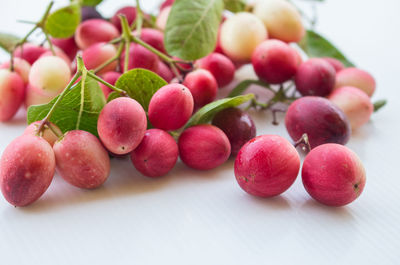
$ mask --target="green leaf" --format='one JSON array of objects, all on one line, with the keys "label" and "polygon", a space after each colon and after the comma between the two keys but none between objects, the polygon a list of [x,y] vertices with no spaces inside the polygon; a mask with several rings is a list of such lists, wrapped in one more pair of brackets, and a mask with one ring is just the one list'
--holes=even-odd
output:
[{"label": "green leaf", "polygon": [[13,49],[15,45],[19,42],[20,38],[14,35],[6,33],[0,33],[0,47],[6,51],[10,53]]},{"label": "green leaf", "polygon": [[[87,76],[84,87],[83,89],[80,81],[70,90],[59,103],[59,104],[55,109],[50,119],[50,121],[57,125],[64,133],[68,131],[78,129],[87,131],[97,136],[97,122],[100,112],[105,104],[105,100],[104,95],[97,81]],[[58,97],[57,97],[47,104],[42,105],[32,106],[28,109],[27,118],[29,124],[35,121],[42,120],[47,114],[56,101]]]},{"label": "green leaf", "polygon": [[68,6],[57,10],[51,14],[49,16],[46,21],[45,28],[48,33],[52,36],[56,38],[67,38],[73,36],[78,25],[79,25],[81,18],[80,7],[78,3],[74,3]]},{"label": "green leaf", "polygon": [[374,112],[376,112],[386,105],[387,104],[387,100],[385,99],[381,99],[383,100],[379,100],[373,103],[374,108]]},{"label": "green leaf", "polygon": [[351,67],[355,65],[345,57],[342,52],[337,49],[333,44],[323,37],[317,33],[311,30],[307,30],[305,37],[300,41],[299,45],[309,57],[330,57],[335,58],[342,62],[346,67]]},{"label": "green leaf", "polygon": [[215,101],[208,104],[204,106],[195,113],[190,119],[185,126],[185,128],[196,125],[201,124],[207,123],[212,120],[215,114],[227,108],[234,107],[238,106],[254,98],[254,94],[248,94],[246,95],[238,96],[231,98],[226,98]]},{"label": "green leaf", "polygon": [[86,6],[96,6],[102,2],[102,0],[81,0],[81,5]]},{"label": "green leaf", "polygon": [[225,9],[235,13],[244,11],[246,6],[246,2],[243,0],[224,0]]},{"label": "green leaf", "polygon": [[[159,89],[164,86],[168,84],[166,81],[156,74],[148,70],[144,69],[137,68],[129,71],[120,76],[115,85],[117,87],[127,92],[129,96],[137,101],[141,104],[145,111],[147,111],[150,100],[154,93]],[[110,96],[114,97],[116,94]]]},{"label": "green leaf", "polygon": [[218,29],[221,19],[224,6],[223,0],[199,0],[195,1],[191,0],[176,0],[172,7],[167,23],[164,36],[166,50],[169,54],[184,60],[195,60],[204,57],[213,51],[216,45]]}]

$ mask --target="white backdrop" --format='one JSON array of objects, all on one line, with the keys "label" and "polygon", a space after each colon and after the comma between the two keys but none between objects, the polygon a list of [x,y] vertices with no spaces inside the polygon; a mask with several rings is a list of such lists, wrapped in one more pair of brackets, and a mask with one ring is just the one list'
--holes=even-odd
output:
[{"label": "white backdrop", "polygon": [[[378,87],[373,99],[388,98],[390,103],[378,113],[373,115],[371,122],[354,134],[348,145],[361,157],[367,171],[367,181],[365,191],[356,202],[344,208],[328,208],[314,202],[306,193],[299,177],[291,189],[281,196],[271,199],[258,199],[245,194],[238,186],[234,178],[232,159],[214,171],[201,172],[188,169],[180,162],[169,175],[158,180],[151,180],[139,175],[128,160],[112,160],[112,175],[103,187],[94,191],[83,191],[66,184],[57,176],[45,195],[34,205],[24,208],[14,208],[0,197],[0,264],[9,264],[247,264],[399,264],[400,228],[399,125],[400,105],[399,101],[400,55],[399,48],[400,0],[375,1],[367,0],[326,0],[326,4],[319,5],[319,23],[317,29],[334,42],[359,66],[371,72],[377,79]],[[37,20],[47,4],[48,0],[2,0],[0,11],[0,31],[14,32],[22,36],[31,26],[16,23],[16,19]],[[10,123],[0,124],[0,153],[24,128],[23,112]],[[278,127],[272,126],[270,115],[266,113],[253,113],[259,134],[278,134],[288,137],[283,125]],[[134,1],[106,0],[100,9],[110,16],[120,6]],[[157,1],[142,0],[146,10],[157,10]],[[0,53],[0,60],[8,59],[5,53]]]}]

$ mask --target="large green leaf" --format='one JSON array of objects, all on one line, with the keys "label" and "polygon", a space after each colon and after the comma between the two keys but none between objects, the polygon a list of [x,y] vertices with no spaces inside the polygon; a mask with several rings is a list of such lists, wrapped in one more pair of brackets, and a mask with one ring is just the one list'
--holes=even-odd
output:
[{"label": "large green leaf", "polygon": [[254,94],[245,94],[247,95],[238,96],[230,98],[226,98],[215,101],[208,104],[204,106],[195,113],[190,119],[185,126],[185,128],[196,125],[201,124],[207,123],[212,120],[215,114],[223,110],[224,109],[238,106],[254,98]]},{"label": "large green leaf", "polygon": [[[168,84],[166,81],[156,74],[148,70],[144,69],[137,68],[129,71],[120,76],[115,85],[117,87],[127,92],[128,96],[134,99],[139,102],[147,112],[149,104],[151,98],[156,91],[162,87]],[[109,97],[109,101],[117,97],[117,93],[112,93]]]},{"label": "large green leaf", "polygon": [[168,53],[181,59],[186,60],[195,60],[204,57],[214,50],[217,40],[217,34],[222,15],[224,4],[223,0],[176,0],[170,12],[165,31],[165,46]]},{"label": "large green leaf", "polygon": [[[97,122],[99,114],[105,104],[105,100],[104,95],[97,81],[87,76],[86,79],[85,84],[82,88],[81,82],[74,86],[64,97],[54,111],[50,119],[50,121],[57,125],[64,133],[68,131],[78,129],[87,131],[97,136]],[[58,97],[57,97],[47,104],[42,105],[32,106],[28,109],[27,118],[29,124],[35,121],[42,120],[47,114],[56,101]]]},{"label": "large green leaf", "polygon": [[244,11],[246,6],[246,2],[243,0],[224,0],[225,9],[226,9],[230,11],[235,13]]},{"label": "large green leaf", "polygon": [[0,33],[0,47],[6,51],[10,53],[13,49],[20,39],[20,38],[14,35],[6,33]]},{"label": "large green leaf", "polygon": [[47,32],[52,36],[56,38],[67,38],[73,36],[78,25],[79,25],[81,18],[80,7],[78,3],[73,3],[68,6],[57,10],[48,16],[45,27]]},{"label": "large green leaf", "polygon": [[355,65],[345,57],[342,52],[337,49],[334,45],[322,36],[315,32],[311,30],[307,30],[306,34],[299,44],[300,46],[309,57],[330,57],[335,58],[342,62],[345,66],[350,67]]}]

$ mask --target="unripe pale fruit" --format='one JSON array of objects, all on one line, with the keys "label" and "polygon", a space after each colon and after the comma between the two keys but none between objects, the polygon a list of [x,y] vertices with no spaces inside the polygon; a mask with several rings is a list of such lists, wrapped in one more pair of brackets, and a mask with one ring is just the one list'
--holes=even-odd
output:
[{"label": "unripe pale fruit", "polygon": [[366,180],[366,173],[361,161],[355,153],[346,147],[338,144],[324,144],[312,150],[306,157],[303,164],[302,173],[302,179],[304,187],[311,197],[323,204],[330,206],[343,206],[352,202],[360,196],[364,188]]},{"label": "unripe pale fruit", "polygon": [[92,134],[88,132],[80,130],[73,130],[68,132],[59,140],[54,144],[53,148],[56,159],[57,167],[57,171],[60,176],[69,183],[77,187],[87,189],[93,189],[98,187],[106,181],[110,172],[110,160],[107,152],[104,148],[99,140]]},{"label": "unripe pale fruit", "polygon": [[[158,56],[141,45],[132,43],[130,46],[130,53],[129,57],[128,70],[138,68],[142,68],[155,72],[157,72],[158,68],[159,60]],[[124,69],[125,52],[123,52],[121,57],[120,64],[120,69]]]},{"label": "unripe pale fruit", "polygon": [[[29,81],[29,74],[31,67],[31,66],[26,60],[19,58],[13,58],[13,62],[14,70],[20,76],[24,82],[24,84],[27,84]],[[9,69],[10,67],[10,62],[8,59],[7,61],[0,65],[0,69]]]},{"label": "unripe pale fruit", "polygon": [[25,87],[24,83],[22,79],[16,72],[12,72],[7,69],[0,69],[0,120],[1,122],[10,120],[15,114],[17,112],[23,101],[25,92]]},{"label": "unripe pale fruit", "polygon": [[53,178],[55,171],[55,158],[53,150],[47,141],[40,137],[31,135],[22,135],[11,142],[4,151],[0,163],[0,180],[2,193],[7,201],[14,206],[25,206],[30,204],[37,200],[48,188]]},{"label": "unripe pale fruit", "polygon": [[260,0],[254,5],[253,12],[256,16],[262,20],[264,24],[268,31],[270,38],[277,39],[281,40],[285,42],[297,42],[301,40],[305,33],[305,30],[303,26],[301,16],[297,10],[292,4],[285,0]]},{"label": "unripe pale fruit", "polygon": [[183,85],[187,87],[190,91],[193,97],[194,103],[194,109],[196,110],[209,103],[213,101],[216,97],[217,92],[218,88],[218,85],[214,77],[208,70],[202,69],[198,69],[194,71],[187,74],[184,80]]},{"label": "unripe pale fruit", "polygon": [[76,30],[75,35],[75,39],[76,43],[80,49],[85,49],[97,43],[104,42],[108,42],[115,38],[119,37],[119,31],[114,25],[109,22],[102,19],[90,19],[81,23]]},{"label": "unripe pale fruit", "polygon": [[147,131],[140,144],[135,150],[133,150],[130,156],[132,162],[136,169],[144,175],[150,177],[159,177],[165,175],[173,168],[177,161],[178,157],[178,146],[173,137],[163,130],[157,129],[151,129]]},{"label": "unripe pale fruit", "polygon": [[[143,28],[141,32],[140,39],[148,44],[161,52],[166,53],[164,45],[164,36],[163,32],[160,31],[155,29],[149,28]],[[136,31],[134,31],[133,34],[138,37],[139,37]]]},{"label": "unripe pale fruit", "polygon": [[298,56],[295,50],[287,44],[279,40],[266,40],[257,46],[252,56],[252,64],[257,75],[260,79],[268,83],[273,84],[279,84],[284,82],[288,80],[293,77],[296,73],[298,66]]},{"label": "unripe pale fruit", "polygon": [[[98,43],[91,46],[85,50],[82,54],[82,58],[86,67],[90,70],[95,69],[100,66],[107,61],[115,56],[116,56],[117,52],[116,48],[111,44],[102,43]],[[117,66],[117,60],[108,65],[98,72],[99,74],[103,74],[110,71],[114,71]]]},{"label": "unripe pale fruit", "polygon": [[334,67],[335,71],[338,72],[344,69],[345,67],[343,63],[337,59],[329,57],[322,57],[324,58],[320,58],[322,59],[329,63],[330,65]]},{"label": "unripe pale fruit", "polygon": [[212,125],[197,125],[187,129],[180,135],[178,143],[179,149],[179,154],[182,161],[189,167],[199,170],[209,170],[217,167],[225,162],[229,158],[231,151],[229,140],[222,130]]},{"label": "unripe pale fruit", "polygon": [[130,6],[126,6],[119,9],[113,16],[110,21],[121,33],[122,31],[121,20],[119,16],[119,15],[123,15],[126,17],[128,24],[129,25],[130,25],[135,21],[137,12],[135,7]]},{"label": "unripe pale fruit", "polygon": [[331,143],[346,144],[350,138],[351,130],[348,119],[341,109],[327,99],[325,98],[313,96],[306,96],[295,100],[288,108],[285,118],[285,124],[288,132],[292,139],[295,141],[299,140],[303,134],[307,134],[311,148],[327,143]]},{"label": "unripe pale fruit", "polygon": [[334,88],[335,84],[336,71],[335,71],[334,67],[324,60],[316,58],[313,58],[308,60],[300,65],[295,76],[295,80],[296,88],[303,96],[310,96],[314,95],[323,97],[329,95]]},{"label": "unripe pale fruit", "polygon": [[373,112],[374,108],[370,98],[365,92],[357,88],[348,86],[346,87],[341,87],[337,89],[330,95],[329,95],[328,99],[338,106],[346,115],[350,123],[353,131],[357,129],[363,125],[368,122]]},{"label": "unripe pale fruit", "polygon": [[372,96],[376,88],[376,83],[374,78],[367,72],[363,70],[356,68],[347,68],[342,70],[336,74],[336,83],[335,88],[338,88],[344,86],[351,86],[356,87],[360,89],[365,92],[368,96]]},{"label": "unripe pale fruit", "polygon": [[[102,75],[102,79],[112,85],[114,85],[121,75],[121,73],[110,71],[112,72],[108,72]],[[99,82],[100,87],[102,90],[107,100],[108,95],[114,90],[111,89],[107,86]]]},{"label": "unripe pale fruit", "polygon": [[45,48],[44,47],[29,43],[26,43],[16,49],[14,53],[14,57],[19,58],[21,58],[25,60],[31,65],[40,57],[40,55],[49,50]]},{"label": "unripe pale fruit", "polygon": [[24,102],[24,106],[27,110],[30,106],[34,105],[38,105],[45,104],[51,101],[55,96],[53,96],[45,95],[39,92],[39,89],[32,87],[32,85],[28,84],[26,87],[25,97]]},{"label": "unripe pale fruit", "polygon": [[253,14],[245,12],[239,12],[226,20],[221,26],[220,39],[220,44],[223,51],[228,57],[235,61],[249,61],[256,47],[268,37],[267,31],[262,21]]},{"label": "unripe pale fruit", "polygon": [[63,50],[65,54],[69,57],[70,60],[74,60],[75,57],[79,49],[75,41],[74,37],[69,37],[71,38],[66,38],[62,39],[52,38],[51,41],[54,45]]},{"label": "unripe pale fruit", "polygon": [[194,104],[192,95],[188,88],[183,85],[179,84],[171,84],[162,87],[154,94],[150,101],[148,112],[148,116],[151,123],[154,127],[165,130],[175,130],[181,128],[189,119],[193,111]]},{"label": "unripe pale fruit", "polygon": [[[48,125],[44,125],[41,135],[38,135],[38,130],[41,124],[41,121],[38,121],[31,123],[25,130],[23,134],[28,134],[41,137],[45,140],[53,147],[54,143],[58,140],[58,136],[50,129]],[[62,135],[62,131],[55,124],[51,123],[50,122],[50,126],[51,126],[53,130],[55,130],[58,135]]]},{"label": "unripe pale fruit", "polygon": [[229,84],[233,80],[235,72],[235,66],[231,60],[224,55],[219,53],[214,52],[204,58],[200,59],[196,64],[201,68],[209,71],[213,75],[217,82],[219,87],[223,87]]},{"label": "unripe pale fruit", "polygon": [[71,78],[71,72],[70,68],[64,60],[59,57],[55,56],[47,56],[39,59],[32,65],[31,70],[29,76],[29,81],[32,86],[38,89],[41,93],[54,96],[60,93],[66,86],[69,82]]},{"label": "unripe pale fruit", "polygon": [[100,139],[106,148],[111,152],[118,155],[121,155],[129,153],[139,145],[145,133],[147,126],[147,121],[146,114],[143,108],[136,100],[126,97],[122,97],[113,100],[106,104],[106,105],[102,110],[99,116],[97,127]]},{"label": "unripe pale fruit", "polygon": [[157,16],[156,23],[157,28],[158,28],[163,31],[165,30],[169,14],[171,10],[171,6],[167,6],[169,7],[166,7],[161,10],[159,15]]},{"label": "unripe pale fruit", "polygon": [[300,167],[300,157],[293,145],[283,137],[276,135],[261,135],[251,140],[241,148],[236,158],[234,167],[236,179],[241,188],[251,195],[262,197],[270,197],[279,195],[288,189],[294,182],[298,174]]},{"label": "unripe pale fruit", "polygon": [[170,83],[173,78],[174,78],[174,74],[173,73],[170,69],[166,64],[159,60],[158,65],[158,67],[156,73],[166,81],[168,82],[166,83]]}]

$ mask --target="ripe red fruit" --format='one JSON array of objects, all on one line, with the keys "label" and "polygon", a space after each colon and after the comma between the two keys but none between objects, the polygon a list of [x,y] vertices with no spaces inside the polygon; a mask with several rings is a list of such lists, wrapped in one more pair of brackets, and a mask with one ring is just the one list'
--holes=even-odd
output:
[{"label": "ripe red fruit", "polygon": [[346,147],[338,144],[324,144],[312,150],[306,157],[303,164],[302,173],[302,178],[303,184],[310,196],[321,203],[330,206],[342,206],[350,203],[359,197],[364,188],[366,180],[365,170],[361,161],[355,153]]},{"label": "ripe red fruit", "polygon": [[207,70],[213,75],[217,82],[219,87],[223,87],[229,84],[233,80],[235,72],[235,66],[229,58],[222,54],[214,52],[204,58],[200,59],[197,63],[200,68]]},{"label": "ripe red fruit", "polygon": [[281,41],[277,40],[266,40],[257,46],[253,53],[252,58],[252,64],[257,75],[260,79],[268,83],[273,84],[279,84],[284,82],[288,80],[293,77],[296,73],[298,66],[298,56],[296,53],[296,51],[287,44]]},{"label": "ripe red fruit", "polygon": [[303,96],[309,95],[310,96],[314,95],[323,97],[329,95],[334,88],[335,84],[336,73],[334,68],[327,62],[322,59],[314,58],[308,60],[300,65],[295,76],[295,80],[296,88]]},{"label": "ripe red fruit", "polygon": [[135,21],[136,17],[136,8],[131,6],[127,6],[120,8],[113,16],[110,21],[120,32],[122,32],[122,28],[121,21],[119,15],[123,15],[126,17],[128,24],[129,25],[130,25]]},{"label": "ripe red fruit", "polygon": [[218,84],[213,76],[209,71],[202,69],[198,69],[194,71],[187,74],[183,82],[183,83],[190,91],[193,97],[195,110],[213,101],[216,97],[218,88]]},{"label": "ripe red fruit", "polygon": [[166,0],[161,4],[160,9],[160,11],[165,8],[171,6],[172,6],[175,1],[176,0]]},{"label": "ripe red fruit", "polygon": [[[142,46],[138,44],[133,44],[133,42],[130,46],[129,53],[129,57],[128,70],[138,68],[143,68],[157,73],[159,61],[159,57],[152,52]],[[124,68],[125,52],[123,52],[121,58],[120,63],[120,67],[123,71]]]},{"label": "ripe red fruit", "polygon": [[116,38],[120,35],[118,30],[114,25],[107,21],[102,19],[90,19],[81,23],[76,30],[75,35],[75,39],[76,43],[80,49],[85,49],[94,44],[102,42],[108,42],[115,38]]},{"label": "ripe red fruit", "polygon": [[11,204],[15,206],[25,206],[30,204],[37,200],[48,188],[53,178],[55,171],[55,158],[53,150],[47,141],[40,137],[26,134],[18,137],[10,143],[4,151],[0,163],[0,180],[1,190],[6,200]]},{"label": "ripe red fruit", "polygon": [[22,103],[24,99],[25,90],[25,86],[22,79],[16,72],[12,72],[7,69],[0,69],[0,122],[7,121],[11,119],[15,114],[18,110]]},{"label": "ripe red fruit", "polygon": [[99,116],[97,127],[99,136],[102,142],[107,149],[114,154],[121,155],[129,153],[139,145],[145,133],[147,126],[147,121],[146,114],[143,108],[136,100],[126,97],[122,97],[113,100],[106,104],[106,105],[102,110]]},{"label": "ripe red fruit", "polygon": [[[96,43],[85,50],[82,54],[82,58],[86,67],[90,70],[98,67],[110,59],[114,57],[117,53],[117,51],[113,44],[100,43]],[[117,66],[117,62],[115,61],[104,68],[98,73],[102,74],[110,71],[114,71]]]},{"label": "ripe red fruit", "polygon": [[[29,81],[29,74],[31,67],[31,66],[26,60],[19,58],[13,58],[13,63],[14,71],[21,77],[24,82],[24,84],[27,84]],[[7,60],[7,61],[3,63],[0,65],[0,69],[9,69],[10,67],[10,60]]]},{"label": "ripe red fruit", "polygon": [[236,179],[241,188],[251,195],[263,197],[270,197],[278,195],[287,190],[294,182],[298,174],[300,167],[300,157],[293,145],[283,137],[276,135],[261,135],[251,140],[241,148],[236,158],[234,167]]},{"label": "ripe red fruit", "polygon": [[171,84],[162,87],[154,94],[150,101],[148,112],[148,116],[151,123],[154,127],[165,130],[175,130],[181,128],[189,119],[193,111],[193,98],[188,88],[183,85],[179,84]]},{"label": "ripe red fruit", "polygon": [[52,38],[51,41],[53,44],[63,50],[65,54],[69,57],[70,60],[74,60],[77,53],[79,49],[75,41],[74,37],[69,37],[71,38],[66,38],[62,39],[58,38]]},{"label": "ripe red fruit", "polygon": [[56,159],[57,167],[57,171],[65,181],[79,188],[91,189],[96,188],[103,184],[108,178],[110,171],[110,160],[108,154],[97,137],[90,133],[82,130],[73,130],[68,132],[59,140],[54,144],[53,148]]},{"label": "ripe red fruit", "polygon": [[[110,71],[112,72],[108,72],[102,75],[102,79],[107,82],[111,84],[111,85],[115,85],[116,82],[121,75],[121,73]],[[99,82],[100,87],[102,90],[107,100],[108,95],[113,91],[113,90],[108,87],[105,85]]]},{"label": "ripe red fruit", "polygon": [[322,57],[324,58],[320,58],[322,59],[329,63],[330,65],[334,67],[335,71],[338,72],[344,69],[345,67],[343,63],[337,59],[329,57]]},{"label": "ripe red fruit", "polygon": [[[140,39],[148,44],[161,52],[166,53],[164,45],[164,33],[156,29],[148,28],[143,28],[141,32]],[[132,32],[137,36],[137,32],[136,31]]]},{"label": "ripe red fruit", "polygon": [[44,47],[29,43],[25,43],[14,51],[14,57],[19,58],[21,58],[27,61],[31,65],[45,52],[49,50],[45,48]]},{"label": "ripe red fruit", "polygon": [[231,146],[231,155],[236,156],[242,146],[250,140],[256,136],[256,128],[254,123],[251,117],[245,112],[240,109],[236,108],[228,108],[217,113],[212,120],[212,124],[216,126],[222,130],[227,136],[230,142]]},{"label": "ripe red fruit", "polygon": [[180,159],[189,167],[199,170],[207,170],[215,168],[224,163],[229,157],[231,150],[229,140],[223,131],[216,127],[211,125],[198,125],[186,129],[180,136],[178,142]]},{"label": "ripe red fruit", "polygon": [[301,138],[303,134],[307,133],[311,149],[321,144],[330,143],[346,144],[348,142],[351,133],[350,124],[345,114],[335,105],[326,98],[311,96],[307,96],[298,99],[291,104],[286,114],[285,123],[287,130],[292,139],[296,141]]},{"label": "ripe red fruit", "polygon": [[146,131],[145,135],[139,146],[134,150],[132,152],[130,156],[132,162],[136,169],[144,175],[150,177],[159,177],[167,174],[174,166],[178,158],[178,146],[173,137],[163,130],[155,129],[151,129]]},{"label": "ripe red fruit", "polygon": [[174,74],[173,73],[167,65],[161,61],[159,61],[158,64],[158,68],[156,73],[166,81],[168,82],[166,83],[170,83],[173,78],[174,78]]}]

